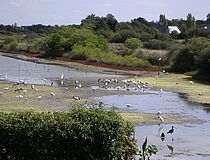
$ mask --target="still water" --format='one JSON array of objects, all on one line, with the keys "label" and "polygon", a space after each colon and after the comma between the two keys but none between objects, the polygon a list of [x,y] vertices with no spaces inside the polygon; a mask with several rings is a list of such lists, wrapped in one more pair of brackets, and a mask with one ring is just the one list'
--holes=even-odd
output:
[{"label": "still water", "polygon": [[39,64],[27,61],[19,60],[13,58],[1,56],[0,54],[0,80],[6,80],[11,82],[15,82],[24,81],[30,84],[41,84],[50,85],[51,81],[49,81],[45,82],[44,79],[55,80],[61,79],[60,78],[63,73],[64,77],[64,78],[79,77],[119,77],[119,75],[100,74],[92,72],[87,72],[77,71],[76,69],[55,65]]},{"label": "still water", "polygon": [[[136,132],[135,135],[139,145],[141,146],[146,137],[148,138],[148,144],[155,144],[159,150],[158,154],[154,156],[153,155],[152,159],[167,160],[210,160],[210,114],[208,111],[208,106],[205,107],[201,105],[189,103],[187,102],[176,93],[168,92],[164,91],[160,93],[159,91],[147,91],[147,94],[141,95],[125,95],[107,96],[96,98],[94,98],[98,101],[103,101],[108,107],[116,106],[119,110],[124,111],[150,113],[156,113],[159,111],[163,112],[161,113],[180,114],[185,116],[191,119],[200,119],[205,123],[199,124],[163,124],[161,129],[159,125],[147,126],[136,126],[135,129]],[[171,129],[172,125],[176,127],[174,132],[172,135],[168,135],[167,132]],[[159,133],[163,133],[162,132],[166,134],[166,139],[163,141],[161,141]],[[172,154],[168,147],[169,146],[173,147],[173,152]],[[126,104],[129,104],[133,107],[126,107]]]}]

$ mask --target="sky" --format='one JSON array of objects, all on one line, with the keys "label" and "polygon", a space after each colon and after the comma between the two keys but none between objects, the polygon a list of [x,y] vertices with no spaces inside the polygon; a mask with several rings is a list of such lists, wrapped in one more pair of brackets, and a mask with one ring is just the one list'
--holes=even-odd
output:
[{"label": "sky", "polygon": [[14,24],[15,22],[19,25],[28,25],[37,24],[54,25],[56,24],[61,25],[76,24],[80,24],[81,20],[91,14],[94,14],[98,16],[105,16],[109,13],[113,14],[119,22],[124,21],[129,21],[135,18],[142,17],[149,21],[157,21],[160,14],[165,14],[167,19],[180,18],[186,19],[187,14],[190,13],[197,19],[201,19],[205,20],[208,13],[210,13],[210,0],[174,0],[174,2],[170,0],[0,0],[0,24]]}]

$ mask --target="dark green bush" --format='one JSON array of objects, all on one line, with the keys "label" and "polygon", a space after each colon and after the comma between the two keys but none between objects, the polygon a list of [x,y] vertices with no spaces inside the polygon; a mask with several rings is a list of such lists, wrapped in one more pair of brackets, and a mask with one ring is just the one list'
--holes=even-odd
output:
[{"label": "dark green bush", "polygon": [[182,48],[176,56],[174,60],[174,62],[171,68],[172,70],[172,71],[184,73],[185,72],[191,71],[195,68],[193,68],[195,63],[194,56],[194,55],[190,49],[188,48],[183,48],[183,50]]},{"label": "dark green bush", "polygon": [[152,49],[167,49],[169,46],[169,42],[156,39],[152,39],[154,40],[150,40],[149,42],[145,42],[144,45],[145,48]]},{"label": "dark green bush", "polygon": [[105,111],[102,109],[91,109],[87,110],[83,109],[74,109],[68,113],[52,112],[45,113],[27,112],[6,113],[0,112],[0,159],[5,160],[17,159],[18,160],[24,160],[28,159],[33,160],[46,160],[54,159],[65,160],[69,159],[74,160],[88,160],[93,159],[108,160],[133,159],[136,152],[136,145],[133,136],[134,129],[132,125],[124,120],[116,113],[112,111]]}]

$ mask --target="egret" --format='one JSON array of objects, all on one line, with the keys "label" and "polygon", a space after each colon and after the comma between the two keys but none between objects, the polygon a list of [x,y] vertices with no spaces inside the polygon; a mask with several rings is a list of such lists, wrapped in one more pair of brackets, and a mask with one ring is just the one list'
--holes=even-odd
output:
[{"label": "egret", "polygon": [[79,84],[78,87],[81,88],[82,86],[82,84]]},{"label": "egret", "polygon": [[55,97],[55,93],[54,92],[50,92],[50,95],[53,97],[51,98]]},{"label": "egret", "polygon": [[197,95],[202,96],[202,93],[201,92]]},{"label": "egret", "polygon": [[5,88],[3,89],[5,90],[9,90],[9,88],[7,87]]},{"label": "egret", "polygon": [[75,84],[78,84],[79,83],[78,80],[75,80]]},{"label": "egret", "polygon": [[192,81],[189,82],[192,86],[194,82]]},{"label": "egret", "polygon": [[1,90],[0,95],[3,95],[3,92]]},{"label": "egret", "polygon": [[62,81],[64,79],[64,75],[62,74],[60,78]]}]

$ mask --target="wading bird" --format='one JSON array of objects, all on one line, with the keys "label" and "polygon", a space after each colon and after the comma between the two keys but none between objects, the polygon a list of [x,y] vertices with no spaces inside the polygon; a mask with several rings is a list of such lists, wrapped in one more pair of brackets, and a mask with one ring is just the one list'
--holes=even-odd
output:
[{"label": "wading bird", "polygon": [[171,135],[174,131],[174,126],[172,126],[172,128],[166,133],[169,134],[170,133]]},{"label": "wading bird", "polygon": [[54,92],[50,92],[50,95],[53,97],[51,98],[55,97],[55,93]]}]

